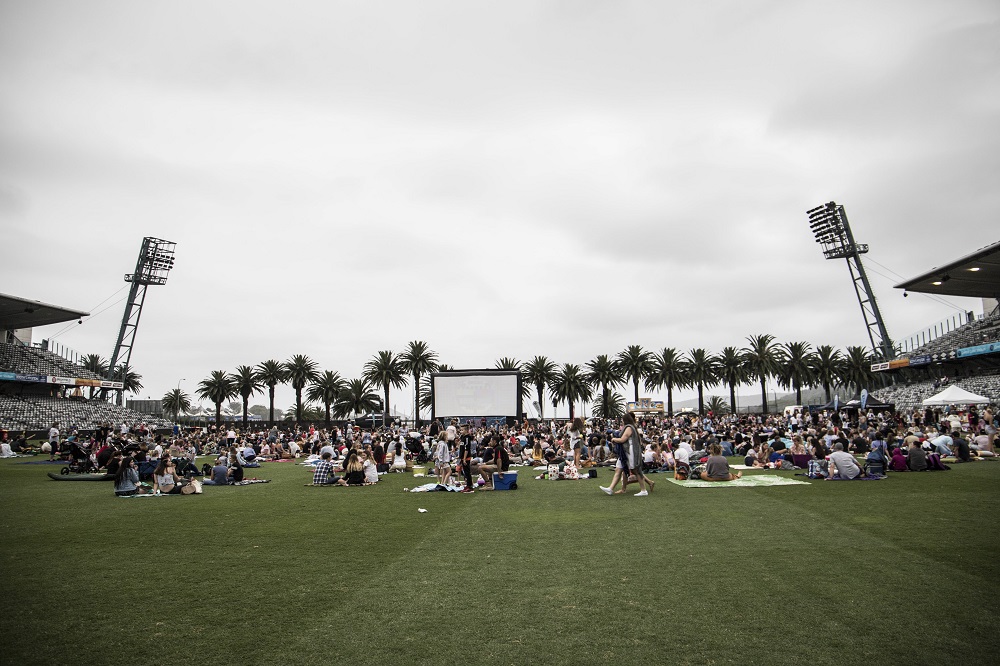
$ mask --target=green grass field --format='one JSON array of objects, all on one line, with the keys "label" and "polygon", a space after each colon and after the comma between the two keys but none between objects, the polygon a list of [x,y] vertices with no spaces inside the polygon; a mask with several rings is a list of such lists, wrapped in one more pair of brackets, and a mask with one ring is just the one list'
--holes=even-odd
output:
[{"label": "green grass field", "polygon": [[996,663],[999,648],[997,574],[1000,461],[958,465],[946,473],[896,474],[880,482],[811,482],[810,486],[692,489],[668,484],[664,474],[651,497],[605,496],[596,486],[611,479],[605,468],[597,481],[537,482],[523,469],[516,492],[404,494],[423,480],[389,474],[374,488],[307,488],[311,473],[296,464],[268,464],[252,473],[273,483],[243,487],[206,487],[202,496],[137,499],[114,498],[111,483],[56,483],[45,476],[58,467],[0,461],[2,664],[174,664],[181,662],[224,664],[570,664],[603,663],[642,664],[892,664]]}]

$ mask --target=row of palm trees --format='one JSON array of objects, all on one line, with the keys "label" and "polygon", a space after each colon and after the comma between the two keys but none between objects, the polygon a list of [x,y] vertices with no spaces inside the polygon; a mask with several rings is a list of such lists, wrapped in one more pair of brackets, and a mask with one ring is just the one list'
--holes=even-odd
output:
[{"label": "row of palm trees", "polygon": [[[697,388],[699,413],[705,414],[705,389],[724,384],[729,387],[729,411],[735,411],[736,386],[756,382],[760,383],[762,410],[768,412],[767,381],[773,379],[783,388],[795,390],[798,405],[804,388],[823,387],[829,402],[833,386],[844,386],[857,391],[877,385],[880,378],[871,370],[874,354],[860,346],[847,347],[844,352],[823,344],[814,349],[808,341],[779,344],[771,334],[749,336],[745,347],[726,346],[718,355],[698,347],[683,353],[670,346],[654,353],[632,344],[613,357],[602,353],[583,365],[568,363],[558,365],[544,356],[537,356],[525,363],[506,356],[496,361],[495,368],[522,372],[522,398],[530,400],[531,388],[535,390],[539,415],[544,416],[545,394],[548,390],[554,406],[566,402],[572,419],[576,405],[594,401],[594,415],[614,418],[624,413],[625,399],[613,389],[631,384],[635,401],[639,399],[640,384],[648,391],[667,389],[667,412],[672,414],[674,389]],[[454,369],[438,361],[438,355],[423,341],[411,341],[401,354],[388,350],[378,351],[363,367],[362,378],[346,380],[333,370],[320,371],[317,364],[306,355],[295,355],[286,361],[267,360],[253,367],[241,364],[233,373],[217,370],[198,384],[197,396],[215,403],[217,423],[221,419],[222,403],[239,395],[243,403],[243,419],[246,424],[249,398],[267,388],[269,395],[269,420],[274,423],[274,395],[277,384],[289,384],[295,390],[295,418],[301,422],[303,413],[303,393],[307,402],[323,404],[327,423],[334,417],[341,418],[389,408],[391,389],[401,389],[413,380],[415,417],[418,422],[420,410],[431,408],[430,374]],[[163,396],[164,409],[176,416],[190,409],[190,398],[178,388]],[[727,409],[723,399],[713,396],[708,408],[718,413]],[[381,397],[373,392],[381,388]]]}]

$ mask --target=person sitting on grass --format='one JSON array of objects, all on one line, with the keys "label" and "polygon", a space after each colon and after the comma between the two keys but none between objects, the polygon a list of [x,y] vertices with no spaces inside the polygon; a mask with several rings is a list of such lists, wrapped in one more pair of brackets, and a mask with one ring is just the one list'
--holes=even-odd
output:
[{"label": "person sitting on grass", "polygon": [[331,451],[325,451],[321,454],[321,458],[314,468],[313,480],[312,485],[317,486],[335,484],[339,479],[333,473],[333,465],[331,461],[332,455]]},{"label": "person sitting on grass", "polygon": [[[377,467],[374,456],[369,445],[368,450],[362,453],[362,462],[365,478],[365,485],[374,485],[379,481]],[[450,474],[450,462],[447,468]]]},{"label": "person sitting on grass", "polygon": [[357,451],[352,449],[349,454],[344,465],[344,475],[335,481],[336,485],[347,486],[361,486],[365,485],[365,479],[364,466],[358,455]]},{"label": "person sitting on grass", "polygon": [[244,471],[235,446],[230,446],[228,457],[228,469],[229,485],[235,485],[241,483],[244,478]]},{"label": "person sitting on grass", "polygon": [[182,483],[177,474],[175,466],[170,456],[169,452],[164,452],[162,455],[153,475],[154,483],[154,493],[165,494],[181,494]]},{"label": "person sitting on grass", "polygon": [[131,455],[123,458],[114,479],[114,490],[116,496],[130,496],[140,494],[145,494],[145,490],[139,484],[139,477],[136,463]]},{"label": "person sitting on grass", "polygon": [[391,467],[391,471],[400,473],[406,471],[406,457],[404,451],[403,443],[397,441],[393,444],[394,448],[392,454]]},{"label": "person sitting on grass", "polygon": [[927,454],[921,446],[919,440],[909,445],[906,458],[907,466],[910,471],[926,471],[928,468]]},{"label": "person sitting on grass", "polygon": [[844,451],[844,445],[840,442],[834,444],[834,452],[830,454],[829,459],[832,472],[828,480],[836,478],[845,479],[855,479],[863,476],[863,471],[854,456]]},{"label": "person sitting on grass", "polygon": [[728,461],[722,454],[722,447],[717,443],[713,443],[710,447],[710,455],[707,460],[705,470],[701,472],[700,477],[702,481],[733,481],[742,477],[742,471],[735,474],[730,473]]},{"label": "person sitting on grass", "polygon": [[203,481],[203,485],[228,485],[228,465],[223,461],[217,460],[215,465],[210,469],[210,478]]},{"label": "person sitting on grass", "polygon": [[907,459],[903,454],[900,447],[896,447],[892,451],[890,466],[890,470],[898,472],[903,472],[908,471]]}]

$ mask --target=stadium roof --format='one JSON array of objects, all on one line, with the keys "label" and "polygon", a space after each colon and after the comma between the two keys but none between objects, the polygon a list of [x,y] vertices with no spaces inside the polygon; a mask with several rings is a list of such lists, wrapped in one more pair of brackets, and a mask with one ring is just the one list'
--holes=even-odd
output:
[{"label": "stadium roof", "polygon": [[89,316],[89,313],[70,309],[0,293],[0,330],[7,330],[29,328],[70,321],[85,316]]},{"label": "stadium roof", "polygon": [[895,288],[913,292],[981,298],[997,298],[1000,294],[1000,240],[957,260],[919,276],[896,285]]}]

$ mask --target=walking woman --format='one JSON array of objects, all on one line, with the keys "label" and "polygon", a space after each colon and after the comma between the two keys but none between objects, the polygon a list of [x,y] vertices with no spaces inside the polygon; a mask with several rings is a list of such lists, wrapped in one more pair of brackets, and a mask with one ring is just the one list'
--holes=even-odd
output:
[{"label": "walking woman", "polygon": [[[619,437],[613,438],[611,441],[619,455],[619,459],[615,466],[615,473],[611,485],[607,487],[601,487],[601,490],[607,494],[623,494],[627,488],[629,475],[634,473],[640,485],[640,492],[634,496],[643,497],[649,494],[646,488],[653,489],[654,482],[645,475],[642,470],[643,448],[634,416],[631,412],[627,412],[622,419],[625,425]],[[620,478],[622,482],[622,489],[616,493],[614,489]]]}]

